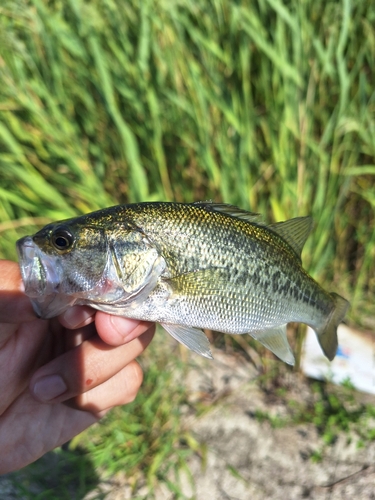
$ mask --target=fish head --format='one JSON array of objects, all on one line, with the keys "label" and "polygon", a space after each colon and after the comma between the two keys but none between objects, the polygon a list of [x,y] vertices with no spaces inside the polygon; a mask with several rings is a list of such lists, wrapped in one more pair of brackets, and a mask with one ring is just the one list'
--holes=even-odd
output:
[{"label": "fish head", "polygon": [[20,267],[26,293],[30,298],[37,316],[44,318],[51,318],[65,311],[69,306],[79,303],[84,303],[90,295],[103,284],[107,264],[108,244],[105,232],[101,227],[87,225],[76,223],[77,219],[71,219],[65,221],[49,224],[32,236],[27,236],[19,240],[16,244]]},{"label": "fish head", "polygon": [[137,307],[155,287],[166,266],[164,259],[142,231],[138,227],[126,220],[120,220],[95,211],[93,214],[50,224],[32,236],[27,236],[17,241],[17,251],[26,294],[30,297],[35,313],[42,318],[50,318],[60,314],[73,305],[89,305],[103,311],[119,314],[123,307]]}]

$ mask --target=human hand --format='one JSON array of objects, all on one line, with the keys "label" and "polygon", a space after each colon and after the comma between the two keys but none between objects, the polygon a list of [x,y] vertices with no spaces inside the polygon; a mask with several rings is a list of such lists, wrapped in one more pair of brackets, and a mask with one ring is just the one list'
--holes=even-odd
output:
[{"label": "human hand", "polygon": [[58,319],[44,320],[36,318],[29,300],[22,291],[23,287],[18,265],[13,262],[0,260],[0,462],[0,474],[4,474],[26,466],[47,452],[69,440],[102,417],[110,408],[131,402],[135,398],[143,378],[142,371],[135,358],[142,353],[152,339],[155,327],[149,323],[113,316],[85,307],[72,307]]}]

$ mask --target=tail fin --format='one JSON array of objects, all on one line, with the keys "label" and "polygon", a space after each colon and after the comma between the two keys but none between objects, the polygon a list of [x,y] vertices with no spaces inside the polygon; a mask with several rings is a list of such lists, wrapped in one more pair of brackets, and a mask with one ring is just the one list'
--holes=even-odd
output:
[{"label": "tail fin", "polygon": [[337,330],[338,326],[344,318],[350,304],[346,299],[335,293],[330,293],[335,303],[335,307],[328,319],[323,328],[316,330],[320,345],[324,353],[331,362],[334,358],[338,347]]}]

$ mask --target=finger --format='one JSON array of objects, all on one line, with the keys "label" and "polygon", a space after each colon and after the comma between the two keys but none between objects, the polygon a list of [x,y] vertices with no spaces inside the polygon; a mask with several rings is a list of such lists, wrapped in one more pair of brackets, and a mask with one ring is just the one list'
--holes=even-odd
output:
[{"label": "finger", "polygon": [[142,321],[119,316],[112,315],[98,311],[95,318],[96,325],[99,336],[108,344],[114,346],[118,346],[130,342],[141,335],[151,327],[152,323]]},{"label": "finger", "polygon": [[93,322],[95,318],[96,311],[88,306],[73,306],[68,309],[62,314],[58,318],[62,325],[69,329],[75,329],[84,326]]},{"label": "finger", "polygon": [[92,413],[75,409],[62,404],[57,405],[41,404],[34,399],[26,389],[0,418],[0,441],[1,445],[0,462],[0,475],[17,470],[35,461],[47,452],[68,441],[98,420]]},{"label": "finger", "polygon": [[91,323],[87,325],[73,330],[67,330],[65,336],[65,347],[64,351],[68,351],[73,349],[83,343],[84,341],[89,339],[96,335],[95,323]]},{"label": "finger", "polygon": [[35,320],[36,316],[34,312],[29,298],[24,293],[24,287],[18,264],[14,262],[5,260],[0,260],[0,322],[9,323],[17,323]]},{"label": "finger", "polygon": [[141,385],[143,380],[143,372],[140,366],[136,361],[132,361],[126,366],[107,381],[91,390],[76,397],[73,402],[74,406],[82,410],[89,411],[95,414],[101,415],[103,411],[116,406],[130,403],[134,400]]},{"label": "finger", "polygon": [[35,373],[30,382],[30,389],[35,398],[41,402],[55,403],[67,400],[100,385],[112,377],[143,352],[152,339],[154,332],[152,328],[128,344],[117,347],[108,346],[103,340],[96,336],[84,342],[74,349],[60,356],[41,368]]},{"label": "finger", "polygon": [[[36,320],[34,321],[25,323],[20,326],[15,334],[9,338],[7,342],[0,347],[0,361],[1,373],[0,384],[1,388],[0,407],[0,416],[28,386],[32,375],[36,370],[50,360],[54,348],[53,335],[49,334],[50,329],[48,321]],[[1,331],[4,325],[1,325]]]}]

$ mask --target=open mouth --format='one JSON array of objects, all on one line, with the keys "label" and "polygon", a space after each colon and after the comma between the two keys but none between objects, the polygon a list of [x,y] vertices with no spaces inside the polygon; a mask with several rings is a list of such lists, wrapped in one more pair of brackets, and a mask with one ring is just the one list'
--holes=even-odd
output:
[{"label": "open mouth", "polygon": [[60,282],[59,271],[59,264],[54,257],[44,254],[29,235],[17,241],[16,245],[21,273],[25,288],[26,295],[30,297],[35,313],[42,318],[50,318],[56,316],[66,310],[69,305],[74,302],[73,298],[59,293],[59,286]]},{"label": "open mouth", "polygon": [[40,252],[38,248],[30,236],[27,236],[17,241],[16,245],[21,273],[25,287],[25,292],[30,298],[39,297],[45,294],[47,286],[47,275],[46,270],[42,263]]}]

